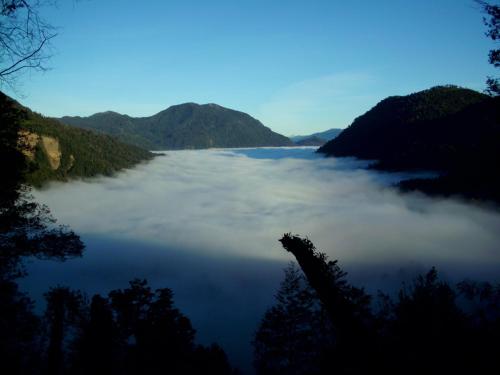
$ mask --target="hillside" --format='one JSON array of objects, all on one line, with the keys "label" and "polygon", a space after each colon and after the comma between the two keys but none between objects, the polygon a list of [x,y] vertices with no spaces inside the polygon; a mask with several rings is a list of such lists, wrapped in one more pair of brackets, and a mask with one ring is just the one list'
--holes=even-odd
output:
[{"label": "hillside", "polygon": [[337,137],[343,130],[344,129],[337,128],[333,128],[328,130],[321,132],[314,133],[309,135],[302,135],[290,136],[291,140],[296,143],[303,140],[310,138],[317,138],[323,140],[325,143]]},{"label": "hillside", "polygon": [[64,117],[59,120],[63,123],[97,131],[114,136],[121,141],[153,150],[195,149],[241,147],[282,146],[289,146],[293,143],[287,138],[270,130],[259,121],[244,113],[212,104],[199,105],[192,102],[173,106],[150,117],[135,118],[113,112],[105,112],[86,117]]},{"label": "hillside", "polygon": [[0,107],[2,111],[12,113],[11,119],[15,117],[19,144],[27,161],[27,170],[26,181],[37,187],[50,180],[66,180],[72,178],[90,177],[98,175],[110,175],[119,170],[131,167],[142,161],[151,159],[153,154],[140,148],[122,143],[109,136],[97,134],[90,131],[63,125],[57,121],[33,112],[0,92]]},{"label": "hillside", "polygon": [[306,138],[293,142],[298,146],[321,146],[325,144],[327,142],[323,139],[319,138],[315,136],[311,136],[311,137]]},{"label": "hillside", "polygon": [[443,173],[442,178],[430,180],[413,180],[401,184],[406,189],[416,189],[435,194],[460,194],[471,198],[500,200],[500,190],[498,165],[500,165],[500,98],[492,98],[475,91],[451,86],[433,88],[406,96],[389,97],[358,118],[343,132],[335,139],[326,144],[317,151],[330,156],[354,156],[359,158],[379,160],[373,167],[386,170],[435,170]]}]

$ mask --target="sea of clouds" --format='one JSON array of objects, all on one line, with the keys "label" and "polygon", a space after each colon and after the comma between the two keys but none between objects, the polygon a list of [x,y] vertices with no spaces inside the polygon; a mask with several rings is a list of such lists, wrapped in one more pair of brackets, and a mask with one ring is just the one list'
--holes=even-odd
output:
[{"label": "sea of clouds", "polygon": [[35,261],[29,267],[30,276],[22,283],[26,288],[39,295],[51,285],[62,284],[94,292],[107,293],[110,289],[126,287],[126,282],[134,277],[147,278],[154,287],[172,287],[176,296],[176,304],[191,318],[202,342],[219,341],[225,348],[234,362],[245,369],[250,367],[251,353],[249,341],[263,312],[271,303],[282,276],[281,270],[293,257],[282,249],[278,240],[286,231],[308,236],[314,244],[347,270],[351,281],[370,290],[393,288],[435,265],[444,278],[454,282],[464,278],[500,281],[500,215],[498,211],[466,203],[456,199],[436,199],[417,194],[400,194],[390,185],[406,176],[365,170],[368,163],[347,158],[321,158],[310,148],[169,151],[152,161],[112,177],[52,184],[48,188],[35,192],[36,199],[48,205],[56,218],[80,234],[88,246],[84,258],[64,263]]}]

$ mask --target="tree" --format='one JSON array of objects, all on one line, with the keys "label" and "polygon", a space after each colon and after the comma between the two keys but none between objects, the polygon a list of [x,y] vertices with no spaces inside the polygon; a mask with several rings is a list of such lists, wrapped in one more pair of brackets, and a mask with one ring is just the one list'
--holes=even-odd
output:
[{"label": "tree", "polygon": [[[500,6],[490,4],[482,0],[475,0],[482,8],[483,12],[487,14],[489,18],[483,16],[483,21],[489,30],[485,34],[494,41],[500,40]],[[486,91],[491,95],[500,95],[500,82],[498,78],[488,77],[486,82],[488,87]],[[500,49],[492,49],[489,53],[489,63],[497,68],[500,67]]]},{"label": "tree", "polygon": [[81,255],[84,245],[76,234],[64,226],[55,226],[55,220],[51,215],[48,207],[36,203],[30,193],[31,189],[25,182],[25,174],[27,170],[26,158],[23,154],[23,145],[19,144],[19,134],[21,127],[21,123],[27,114],[16,106],[8,97],[0,93],[0,155],[0,160],[2,167],[2,180],[0,184],[0,278],[12,280],[23,275],[22,258],[31,256],[64,260],[68,258]]},{"label": "tree", "polygon": [[44,4],[44,0],[0,0],[0,86],[7,85],[13,88],[16,80],[22,72],[31,69],[39,71],[45,71],[47,67],[46,63],[50,56],[48,49],[50,42],[56,35],[54,27],[47,23],[40,15],[40,9]]},{"label": "tree", "polygon": [[353,346],[359,346],[359,341],[366,331],[365,321],[370,319],[370,297],[361,289],[351,286],[345,278],[347,274],[339,267],[337,260],[329,261],[326,254],[318,251],[309,239],[289,234],[285,234],[280,240],[284,248],[295,256],[309,283],[314,289],[329,315],[335,328],[337,339],[340,345]]},{"label": "tree", "polygon": [[83,325],[81,335],[75,342],[72,359],[72,368],[75,373],[106,375],[117,373],[118,354],[123,349],[124,345],[118,341],[116,326],[109,301],[99,295],[94,295],[91,302],[88,319],[82,321]]},{"label": "tree", "polygon": [[131,343],[128,353],[129,362],[129,368],[134,369],[131,373],[164,373],[179,374],[186,373],[194,348],[194,341],[195,331],[192,327],[189,319],[173,306],[173,292],[167,288],[152,290],[147,284],[146,280],[136,279],[130,282],[130,287],[123,290],[115,290],[109,293],[110,303],[116,317],[117,326],[121,341]]},{"label": "tree", "polygon": [[322,358],[332,345],[331,338],[333,337],[328,319],[315,293],[308,283],[301,270],[292,262],[284,271],[285,276],[275,297],[277,303],[267,310],[261,322],[253,340],[254,354],[254,367],[259,375],[272,374],[321,374]]},{"label": "tree", "polygon": [[0,278],[0,373],[16,375],[29,374],[37,374],[42,362],[42,342],[41,338],[42,328],[40,318],[34,314],[33,307],[33,301],[25,294],[19,291],[17,284],[10,280],[5,280]]},{"label": "tree", "polygon": [[[394,361],[395,365],[400,367],[398,371],[404,371],[410,374],[419,374],[432,367],[432,373],[458,373],[467,367],[470,371],[476,366],[470,366],[468,359],[471,347],[466,344],[468,332],[465,328],[465,316],[456,303],[456,293],[448,283],[439,280],[436,269],[432,268],[425,276],[418,276],[411,287],[400,289],[397,302],[393,307],[394,319],[389,322],[389,328],[393,350],[397,355]],[[410,369],[406,371],[408,364],[412,364]]]},{"label": "tree", "polygon": [[[326,361],[321,364],[321,374],[354,374],[381,373],[389,375],[402,373],[409,374],[490,374],[499,373],[500,365],[497,359],[500,348],[500,286],[487,283],[461,282],[456,289],[446,282],[439,280],[437,272],[433,267],[427,274],[417,277],[409,287],[403,286],[395,300],[381,293],[381,309],[374,314],[368,302],[370,298],[361,290],[350,286],[345,279],[345,275],[336,262],[328,261],[325,254],[317,251],[311,241],[286,233],[281,240],[284,248],[295,256],[312,288],[328,313],[333,329],[331,334],[334,346],[327,354]],[[258,334],[265,333],[264,340],[260,338],[257,354],[266,353],[267,359],[261,355],[255,358],[267,360],[259,367],[267,369],[282,357],[280,349],[293,342],[280,325],[290,317],[282,313],[283,309],[271,309],[266,314]],[[289,277],[286,283],[290,288],[284,290],[286,296],[293,296],[302,289]],[[297,345],[296,357],[308,352],[308,348]],[[315,320],[310,310],[304,324]],[[282,342],[279,346],[274,345],[277,331]],[[308,370],[300,372],[306,374],[314,372]]]},{"label": "tree", "polygon": [[24,148],[18,142],[20,127],[25,115],[15,104],[0,92],[0,164],[2,168],[2,177],[0,183],[0,365],[3,372],[11,374],[34,373],[40,359],[40,322],[33,312],[33,302],[17,288],[16,279],[24,275],[23,260],[27,257],[64,259],[81,255],[84,246],[77,235],[63,226],[56,226],[48,208],[35,202],[30,193],[30,188],[25,183],[24,176],[27,169],[26,160],[22,152]]},{"label": "tree", "polygon": [[67,333],[69,329],[75,327],[81,327],[81,320],[85,317],[84,306],[86,306],[84,296],[78,291],[73,291],[65,287],[51,288],[45,295],[47,306],[45,317],[49,331],[49,343],[47,355],[47,373],[51,375],[57,375],[66,373],[65,368],[64,345],[65,341],[65,337],[75,336]]}]

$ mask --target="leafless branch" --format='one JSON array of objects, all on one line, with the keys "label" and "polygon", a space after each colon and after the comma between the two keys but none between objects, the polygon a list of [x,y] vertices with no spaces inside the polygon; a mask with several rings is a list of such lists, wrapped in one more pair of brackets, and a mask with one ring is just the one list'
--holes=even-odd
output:
[{"label": "leafless branch", "polygon": [[42,71],[47,70],[47,66],[45,65],[50,57],[49,50],[50,41],[56,36],[55,29],[41,18],[39,12],[44,2],[40,0],[0,0],[0,88],[4,85],[11,87],[15,86],[15,81],[23,71],[32,70]]}]

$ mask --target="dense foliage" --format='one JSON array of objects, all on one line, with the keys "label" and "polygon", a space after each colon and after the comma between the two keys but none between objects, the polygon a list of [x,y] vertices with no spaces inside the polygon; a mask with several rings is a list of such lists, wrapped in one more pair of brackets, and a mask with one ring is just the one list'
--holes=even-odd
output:
[{"label": "dense foliage", "polygon": [[500,200],[500,178],[498,168],[500,157],[500,103],[498,99],[471,90],[450,86],[434,88],[406,96],[389,97],[358,118],[335,139],[322,146],[318,151],[330,156],[354,156],[359,158],[379,160],[375,168],[390,170],[436,170],[443,173],[443,177],[437,180],[413,181],[404,184],[406,189],[420,188],[426,192],[448,194],[461,194],[472,198]]},{"label": "dense foliage", "polygon": [[194,149],[234,147],[287,146],[293,145],[291,141],[287,138],[270,130],[259,121],[244,113],[226,108],[213,104],[199,105],[192,102],[171,107],[150,117],[136,118],[112,112],[99,113],[88,117],[64,117],[59,120],[67,124],[97,131],[111,135],[122,141],[142,147],[155,150],[180,149]]},{"label": "dense foliage", "polygon": [[62,261],[68,258],[80,256],[84,247],[78,236],[63,226],[57,226],[47,208],[34,202],[30,194],[30,188],[25,184],[26,160],[21,151],[18,142],[18,134],[26,113],[21,109],[13,106],[11,102],[0,99],[0,159],[2,167],[2,175],[0,186],[0,372],[8,374],[23,374],[30,373],[39,366],[39,355],[42,343],[40,340],[41,334],[40,318],[33,313],[33,304],[26,294],[19,291],[16,279],[24,275],[23,259],[30,257],[58,259]]},{"label": "dense foliage", "polygon": [[110,291],[108,298],[95,294],[90,302],[82,292],[64,287],[53,288],[46,293],[47,308],[41,323],[44,328],[43,346],[39,361],[42,365],[41,373],[58,374],[195,374],[205,373],[230,374],[234,372],[229,365],[224,351],[216,344],[206,347],[198,345],[194,342],[195,332],[189,320],[174,306],[172,290],[165,288],[152,290],[145,280],[136,279],[131,281],[128,288]]},{"label": "dense foliage", "polygon": [[[488,2],[481,0],[475,0],[481,7],[484,12],[488,16],[483,18],[483,22],[488,29],[485,35],[497,43],[500,39],[500,6],[495,4],[491,4]],[[500,95],[500,80],[497,78],[489,76],[486,82],[488,87],[486,91],[493,96]],[[488,59],[490,64],[497,68],[500,67],[500,49],[496,48],[489,51]]]},{"label": "dense foliage", "polygon": [[152,158],[153,154],[140,148],[122,143],[109,136],[94,133],[90,131],[63,125],[57,121],[33,112],[19,104],[0,92],[0,101],[6,113],[11,112],[19,113],[19,130],[24,130],[42,136],[48,136],[57,139],[61,153],[60,166],[56,169],[51,168],[45,151],[40,141],[36,146],[35,154],[33,160],[28,160],[28,165],[26,177],[28,183],[37,187],[49,180],[65,180],[69,178],[88,177],[99,175],[109,175],[121,169],[131,167],[140,162]]},{"label": "dense foliage", "polygon": [[294,254],[303,272],[292,266],[285,271],[285,277],[276,296],[276,304],[267,311],[257,331],[253,342],[255,365],[258,374],[414,374],[491,374],[500,372],[497,354],[500,349],[500,285],[465,281],[453,286],[439,279],[436,270],[432,269],[425,275],[417,277],[412,284],[402,287],[399,293],[394,297],[382,293],[375,299],[369,296],[362,290],[351,286],[336,261],[332,262],[322,253],[317,251],[310,241],[296,236],[285,235],[281,241],[286,249]]},{"label": "dense foliage", "polygon": [[281,374],[285,375],[302,374],[316,374],[321,371],[322,363],[329,349],[333,344],[333,329],[327,316],[314,290],[310,287],[301,270],[292,262],[285,270],[285,276],[275,297],[277,303],[267,310],[255,335],[253,342],[254,349],[255,367],[258,374]]}]

